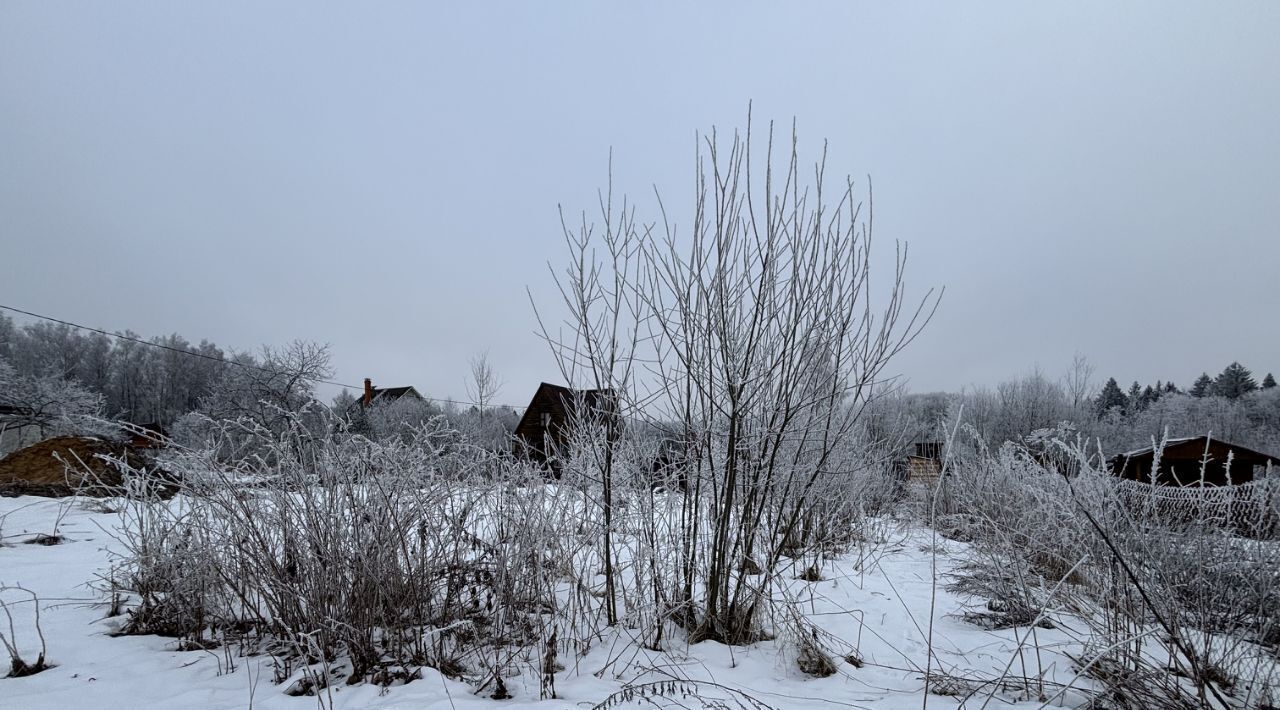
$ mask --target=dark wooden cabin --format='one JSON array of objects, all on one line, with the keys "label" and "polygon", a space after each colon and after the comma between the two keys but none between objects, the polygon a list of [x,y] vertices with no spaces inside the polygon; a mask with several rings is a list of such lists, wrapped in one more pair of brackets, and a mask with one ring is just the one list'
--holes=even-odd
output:
[{"label": "dark wooden cabin", "polygon": [[[1169,440],[1161,453],[1154,482],[1161,485],[1178,486],[1201,486],[1203,469],[1203,486],[1218,486],[1247,483],[1265,477],[1270,470],[1280,465],[1280,459],[1239,445],[1204,436]],[[1122,478],[1144,482],[1153,482],[1152,469],[1155,462],[1155,451],[1152,446],[1113,457],[1110,461],[1111,471]]]},{"label": "dark wooden cabin", "polygon": [[539,385],[515,430],[514,435],[518,454],[540,463],[550,465],[553,471],[559,472],[558,460],[571,434],[571,426],[580,415],[596,420],[603,417],[616,416],[616,400],[611,390],[577,390],[544,382]]}]

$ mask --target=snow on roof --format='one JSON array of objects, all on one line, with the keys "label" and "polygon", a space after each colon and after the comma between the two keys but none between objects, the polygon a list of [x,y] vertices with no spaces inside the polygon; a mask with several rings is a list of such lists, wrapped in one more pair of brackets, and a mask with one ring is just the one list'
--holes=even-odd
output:
[{"label": "snow on roof", "polygon": [[[1170,446],[1188,442],[1196,439],[1206,437],[1182,437],[1165,440],[1160,448],[1167,448]],[[1143,448],[1123,453],[1118,456],[1124,457],[1133,457],[1155,452],[1155,446],[1149,446]]]},{"label": "snow on roof", "polygon": [[[1257,464],[1280,461],[1279,457],[1255,450],[1245,446],[1209,436],[1198,436],[1167,439],[1159,446],[1165,454],[1172,448],[1197,442],[1207,448],[1211,445],[1217,448],[1224,448],[1230,451],[1237,461],[1253,461]],[[1114,456],[1110,460],[1114,466],[1125,460],[1154,455],[1155,447],[1146,447]],[[1181,455],[1185,456],[1187,452],[1183,451]]]}]

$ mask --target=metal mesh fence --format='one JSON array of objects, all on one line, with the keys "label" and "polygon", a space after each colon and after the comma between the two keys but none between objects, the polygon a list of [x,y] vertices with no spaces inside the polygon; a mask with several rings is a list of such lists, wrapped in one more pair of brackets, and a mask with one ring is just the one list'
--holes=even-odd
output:
[{"label": "metal mesh fence", "polygon": [[1240,485],[1228,486],[1171,486],[1117,479],[1113,482],[1118,500],[1137,518],[1165,524],[1201,524],[1222,527],[1248,536],[1271,538],[1280,536],[1280,479],[1267,478]]}]

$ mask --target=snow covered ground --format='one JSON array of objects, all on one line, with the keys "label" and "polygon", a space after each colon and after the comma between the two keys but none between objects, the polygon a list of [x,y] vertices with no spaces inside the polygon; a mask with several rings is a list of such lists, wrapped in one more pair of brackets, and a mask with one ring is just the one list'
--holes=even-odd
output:
[{"label": "snow covered ground", "polygon": [[[1039,707],[1041,691],[1056,706],[1079,706],[1085,697],[1074,689],[1059,693],[1076,678],[1066,652],[1081,652],[1069,619],[1055,619],[1058,629],[1036,629],[1033,649],[1026,629],[987,631],[959,619],[966,600],[946,591],[943,575],[964,559],[966,545],[931,536],[928,530],[884,525],[882,538],[835,561],[815,584],[797,580],[791,588],[804,615],[822,635],[824,645],[861,661],[861,666],[837,658],[838,673],[824,679],[805,676],[780,641],[733,648],[714,643],[671,645],[662,653],[641,650],[621,632],[579,659],[564,659],[569,667],[555,679],[559,699],[539,701],[539,680],[533,676],[507,679],[513,699],[500,701],[474,695],[471,687],[424,668],[421,680],[387,689],[370,684],[337,686],[317,697],[291,697],[273,682],[270,657],[246,658],[221,650],[177,651],[174,639],[151,636],[111,636],[121,617],[109,618],[105,597],[91,585],[108,570],[120,545],[112,536],[118,516],[89,510],[93,502],[25,497],[0,499],[0,584],[13,624],[0,632],[14,637],[24,659],[34,661],[43,635],[52,668],[30,677],[0,678],[0,710],[152,708],[493,708],[497,707],[590,708],[627,686],[678,679],[708,682],[697,686],[702,697],[730,699],[737,690],[773,708],[922,708],[927,667],[948,676],[932,686],[957,695],[927,695],[927,708],[980,707],[993,695],[988,707]],[[636,701],[616,707],[702,707],[697,700],[679,697]],[[1003,676],[1042,677],[1045,683],[986,682]],[[66,538],[56,545],[27,544],[38,535],[56,535]],[[28,588],[39,602],[17,589]]]}]

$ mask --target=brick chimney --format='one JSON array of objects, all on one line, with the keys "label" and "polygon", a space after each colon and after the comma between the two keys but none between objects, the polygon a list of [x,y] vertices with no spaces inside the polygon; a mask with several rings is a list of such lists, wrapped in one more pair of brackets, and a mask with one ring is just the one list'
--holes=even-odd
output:
[{"label": "brick chimney", "polygon": [[362,400],[362,407],[367,408],[371,405],[373,397],[373,388],[371,378],[364,378],[364,392]]}]

